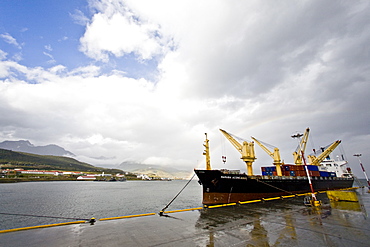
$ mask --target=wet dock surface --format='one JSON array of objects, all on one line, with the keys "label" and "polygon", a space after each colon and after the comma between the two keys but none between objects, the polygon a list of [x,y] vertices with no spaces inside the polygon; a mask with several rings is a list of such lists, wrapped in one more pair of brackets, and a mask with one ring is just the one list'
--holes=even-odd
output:
[{"label": "wet dock surface", "polygon": [[370,210],[370,194],[363,193],[360,188],[359,193],[360,202],[330,202],[324,194],[319,196],[323,203],[322,207],[315,209],[304,206],[302,197],[263,203],[191,211],[168,214],[169,218],[157,215],[104,221],[97,221],[93,226],[88,223],[4,233],[0,233],[0,246],[153,246],[357,246],[369,246],[370,240],[370,222],[366,212]]}]

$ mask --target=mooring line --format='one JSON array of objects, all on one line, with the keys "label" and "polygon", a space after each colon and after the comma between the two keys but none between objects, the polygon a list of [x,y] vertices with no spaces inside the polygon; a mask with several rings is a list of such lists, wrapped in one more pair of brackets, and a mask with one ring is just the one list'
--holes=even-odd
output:
[{"label": "mooring line", "polygon": [[[286,196],[277,197],[265,198],[247,201],[240,201],[236,203],[221,204],[213,205],[208,205],[210,206],[204,205],[204,208],[216,208],[223,207],[234,206],[240,204],[245,204],[262,202],[274,200],[283,199],[292,197],[301,196],[311,195],[310,191],[306,193],[296,194],[294,194]],[[352,187],[348,188],[338,189],[339,190],[351,190],[360,188],[362,187]],[[319,193],[324,193],[327,191],[318,191],[314,193],[316,194]]]},{"label": "mooring line", "polygon": [[64,217],[56,216],[49,216],[39,215],[23,214],[7,213],[0,212],[0,214],[5,215],[22,216],[32,217],[49,218],[66,219],[79,220],[83,220],[87,221],[91,219],[77,218]]},{"label": "mooring line", "polygon": [[45,228],[59,226],[74,224],[79,224],[86,223],[86,221],[75,221],[73,222],[67,222],[52,224],[44,225],[34,226],[18,228],[2,230],[0,230],[0,233],[14,232],[17,231],[28,230],[32,229]]},{"label": "mooring line", "polygon": [[113,220],[118,219],[130,218],[139,217],[154,215],[156,215],[156,213],[147,213],[145,214],[129,215],[124,216],[112,217],[99,219],[99,221]]},{"label": "mooring line", "polygon": [[185,185],[172,200],[159,212],[160,217],[161,216],[163,216],[164,212],[164,210],[168,208],[169,206],[179,195],[187,186],[192,180],[196,174],[194,173],[190,180],[185,184]]},{"label": "mooring line", "polygon": [[256,179],[256,181],[264,184],[272,187],[276,189],[280,190],[289,194],[294,194],[290,192],[277,187],[264,182],[259,180],[260,179]]}]

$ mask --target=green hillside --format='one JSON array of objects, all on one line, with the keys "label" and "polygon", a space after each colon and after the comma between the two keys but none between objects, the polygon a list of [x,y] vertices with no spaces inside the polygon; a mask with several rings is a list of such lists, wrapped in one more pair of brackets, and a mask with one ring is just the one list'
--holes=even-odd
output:
[{"label": "green hillside", "polygon": [[78,161],[72,158],[59,156],[41,155],[26,153],[10,151],[11,150],[0,149],[0,164],[3,169],[12,169],[16,168],[25,169],[51,170],[72,171],[97,172],[103,172],[118,173],[123,171],[117,169],[109,169],[92,166],[92,165]]}]

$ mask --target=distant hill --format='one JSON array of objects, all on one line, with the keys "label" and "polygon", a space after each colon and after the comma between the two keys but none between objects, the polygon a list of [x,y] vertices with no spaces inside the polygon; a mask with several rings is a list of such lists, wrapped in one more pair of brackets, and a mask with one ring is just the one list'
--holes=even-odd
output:
[{"label": "distant hill", "polygon": [[52,170],[73,171],[96,172],[117,173],[123,171],[118,169],[110,169],[92,166],[92,165],[78,161],[75,159],[67,157],[48,155],[41,155],[19,152],[9,151],[11,150],[0,149],[0,164],[3,169],[7,169],[8,168],[12,169],[16,168],[27,169]]},{"label": "distant hill", "polygon": [[52,144],[44,146],[35,146],[27,140],[21,140],[17,141],[5,141],[0,143],[0,148],[18,152],[24,152],[34,154],[43,155],[64,156],[74,156],[74,154],[57,145]]},{"label": "distant hill", "polygon": [[193,171],[191,170],[188,171],[182,170],[177,169],[172,167],[155,165],[148,165],[132,162],[123,162],[117,167],[120,169],[133,173],[141,174],[145,174],[149,176],[153,176],[165,178],[182,178],[187,179],[191,175]]}]

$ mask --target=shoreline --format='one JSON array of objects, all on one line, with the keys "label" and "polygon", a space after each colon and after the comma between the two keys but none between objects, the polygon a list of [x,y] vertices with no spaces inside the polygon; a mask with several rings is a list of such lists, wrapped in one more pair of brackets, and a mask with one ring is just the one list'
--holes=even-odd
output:
[{"label": "shoreline", "polygon": [[0,178],[0,183],[9,183],[26,182],[39,182],[56,181],[77,181],[76,178],[72,178],[70,179],[66,178],[60,179],[41,179],[37,178],[33,179],[28,178],[22,179],[24,178]]}]

